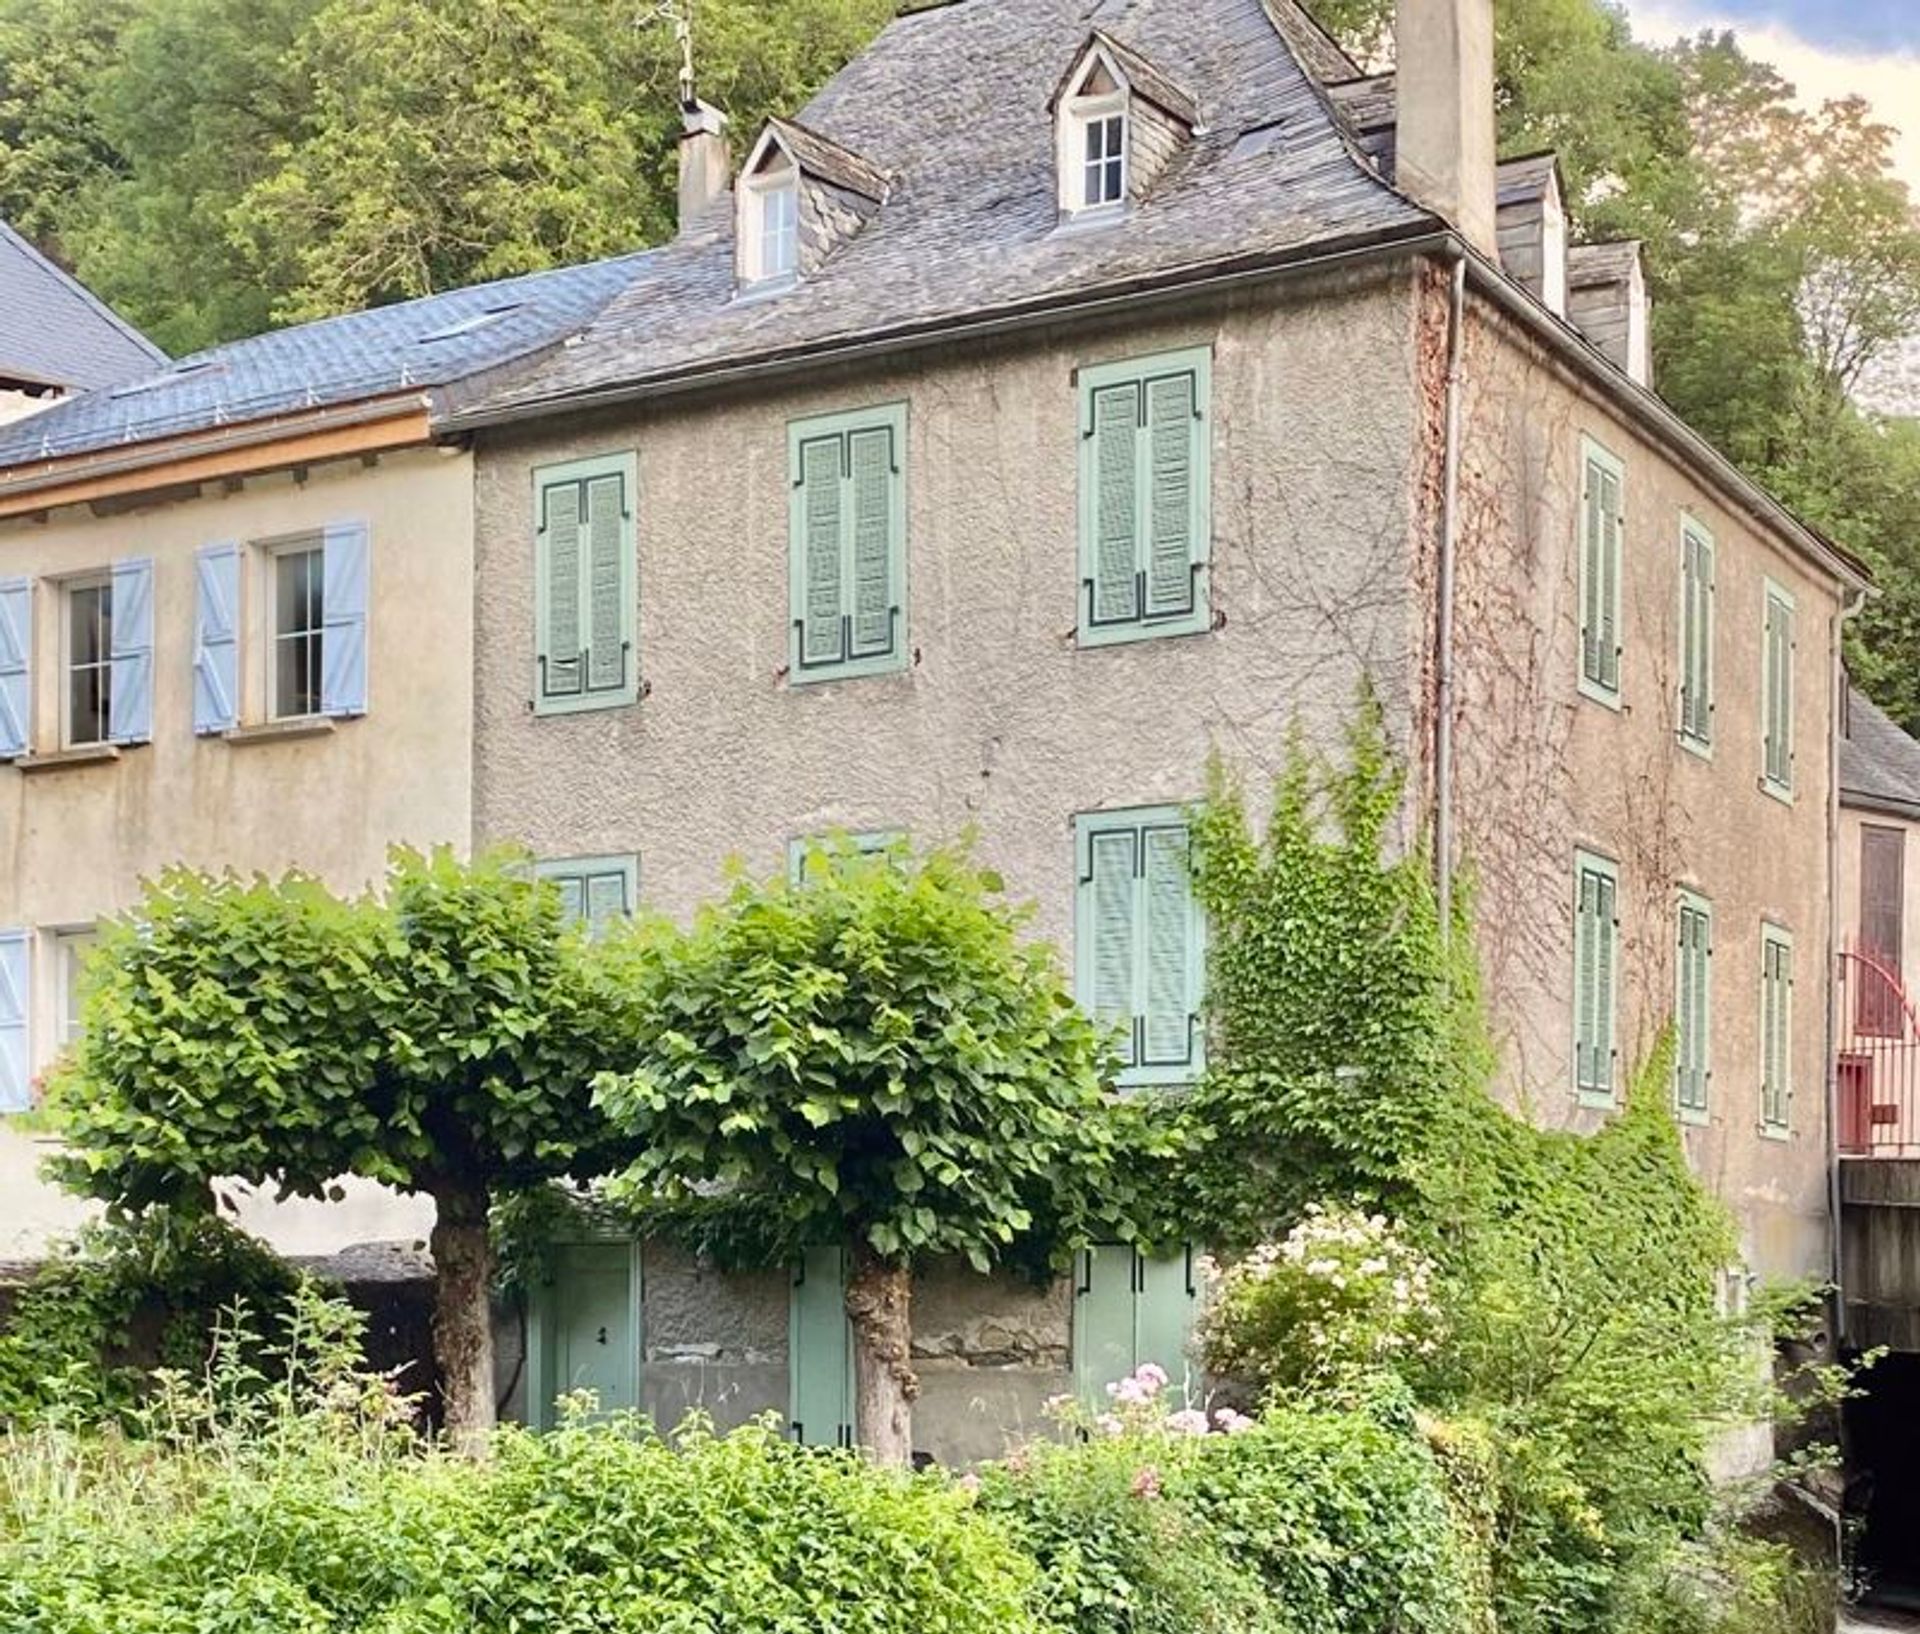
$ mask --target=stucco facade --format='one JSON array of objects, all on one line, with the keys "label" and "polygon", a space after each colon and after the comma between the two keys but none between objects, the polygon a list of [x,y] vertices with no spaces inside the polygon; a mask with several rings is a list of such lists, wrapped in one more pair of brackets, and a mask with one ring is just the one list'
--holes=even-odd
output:
[{"label": "stucco facade", "polygon": [[[160,495],[99,513],[79,506],[0,524],[0,578],[32,578],[34,750],[44,761],[60,742],[61,584],[134,556],[154,561],[152,741],[81,764],[0,765],[0,926],[31,931],[30,1042],[36,1072],[59,1053],[64,979],[59,937],[134,906],[144,881],[172,864],[273,875],[297,867],[346,892],[376,883],[392,843],[465,845],[470,835],[473,607],[472,460],[457,452],[422,448],[258,476],[179,501]],[[367,711],[359,717],[299,723],[289,735],[266,726],[267,548],[312,536],[343,520],[365,524],[368,540]],[[241,729],[235,734],[194,732],[196,551],[218,541],[241,545],[238,663]],[[353,1241],[423,1236],[430,1211],[367,1186],[353,1186],[344,1205],[242,1203],[242,1219],[289,1253],[327,1253]],[[77,1217],[74,1205],[32,1181],[39,1141],[0,1116],[0,1257],[27,1257]]]}]

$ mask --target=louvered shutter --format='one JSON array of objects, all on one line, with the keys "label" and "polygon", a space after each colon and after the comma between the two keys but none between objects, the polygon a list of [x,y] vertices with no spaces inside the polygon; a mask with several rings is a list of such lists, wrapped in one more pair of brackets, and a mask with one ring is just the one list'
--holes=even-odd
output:
[{"label": "louvered shutter", "polygon": [[1695,1031],[1696,1108],[1704,1111],[1708,1105],[1712,1074],[1711,1059],[1711,1001],[1710,992],[1713,955],[1713,922],[1710,914],[1702,912],[1695,915],[1695,949],[1691,975],[1692,1003]]},{"label": "louvered shutter", "polygon": [[1142,981],[1140,1064],[1151,1067],[1182,1067],[1191,1063],[1194,1026],[1191,1001],[1195,957],[1187,830],[1183,827],[1148,827],[1141,835],[1143,869],[1140,910],[1144,920],[1144,971]]},{"label": "louvered shutter", "polygon": [[1599,955],[1595,986],[1596,1023],[1595,1042],[1595,1063],[1598,1090],[1611,1097],[1615,1086],[1615,994],[1618,938],[1616,888],[1613,880],[1604,875],[1597,875],[1597,924]]},{"label": "louvered shutter", "polygon": [[1176,1406],[1195,1406],[1201,1401],[1201,1379],[1189,1352],[1199,1298],[1191,1250],[1167,1259],[1138,1258],[1134,1367],[1150,1362],[1162,1368],[1169,1377],[1168,1395]]},{"label": "louvered shutter", "polygon": [[1599,956],[1598,919],[1598,875],[1584,868],[1579,871],[1576,922],[1575,1071],[1577,1089],[1590,1092],[1597,1084],[1596,1058],[1598,1025],[1596,1000]]},{"label": "louvered shutter", "polygon": [[1148,512],[1145,617],[1154,618],[1192,614],[1195,600],[1195,491],[1200,440],[1197,434],[1198,412],[1193,375],[1183,374],[1152,380],[1147,387]]},{"label": "louvered shutter", "polygon": [[1766,654],[1765,703],[1767,720],[1765,773],[1768,780],[1782,788],[1791,787],[1793,772],[1792,715],[1793,608],[1784,599],[1770,592],[1766,610],[1765,650]]},{"label": "louvered shutter", "polygon": [[894,582],[895,544],[894,540],[895,510],[893,491],[896,469],[892,430],[881,427],[848,434],[852,576],[850,657],[857,659],[882,657],[894,651],[898,597]]},{"label": "louvered shutter", "polygon": [[1098,1245],[1077,1255],[1072,1344],[1076,1394],[1088,1410],[1107,1411],[1111,1403],[1105,1387],[1129,1376],[1136,1366],[1136,1298],[1137,1254],[1131,1246]]},{"label": "louvered shutter", "polygon": [[578,481],[558,481],[542,489],[540,542],[538,552],[542,600],[538,660],[540,697],[544,700],[576,699],[584,695],[586,680],[585,616],[582,601],[583,525],[583,487]]},{"label": "louvered shutter", "polygon": [[851,1340],[845,1302],[845,1252],[837,1246],[808,1250],[794,1278],[790,1303],[789,1342],[789,1428],[794,1440],[806,1446],[852,1446],[854,1438]]},{"label": "louvered shutter", "polygon": [[321,709],[324,714],[336,717],[359,716],[367,711],[369,572],[368,532],[364,524],[344,523],[327,527],[324,534],[323,575]]},{"label": "louvered shutter", "polygon": [[27,755],[31,744],[32,592],[30,580],[19,578],[0,582],[0,761]]},{"label": "louvered shutter", "polygon": [[629,654],[625,567],[627,506],[624,477],[615,474],[592,478],[585,483],[587,583],[584,591],[588,613],[587,689],[594,694],[623,694],[627,686]]},{"label": "louvered shutter", "polygon": [[1608,471],[1603,473],[1603,541],[1602,546],[1603,590],[1601,611],[1600,650],[1603,684],[1613,691],[1619,689],[1621,648],[1620,629],[1621,594],[1620,573],[1622,564],[1624,523],[1622,485],[1616,474]]},{"label": "louvered shutter", "polygon": [[844,441],[837,437],[813,439],[803,444],[800,459],[802,530],[800,545],[803,566],[800,662],[807,667],[839,663],[849,657],[845,643],[843,560],[843,533],[845,524]]},{"label": "louvered shutter", "polygon": [[1090,939],[1090,983],[1084,987],[1094,1019],[1105,1029],[1119,1029],[1115,1042],[1124,1069],[1138,1064],[1135,1012],[1137,958],[1136,892],[1138,832],[1128,828],[1094,833],[1090,839],[1089,873],[1081,888],[1088,894],[1089,911],[1084,919]]},{"label": "louvered shutter", "polygon": [[114,563],[111,572],[109,738],[114,744],[126,745],[150,742],[152,733],[153,560],[133,559]]},{"label": "louvered shutter", "polygon": [[1582,674],[1597,683],[1603,675],[1600,658],[1600,603],[1603,587],[1601,562],[1603,530],[1601,519],[1602,490],[1601,471],[1590,460],[1585,467],[1582,524],[1583,540],[1581,629],[1582,649]]},{"label": "louvered shutter", "polygon": [[197,553],[193,685],[194,731],[200,735],[216,734],[238,726],[238,653],[237,634],[240,558],[238,547],[231,543],[205,547]]},{"label": "louvered shutter", "polygon": [[27,1111],[31,1106],[30,974],[30,936],[26,930],[0,931],[0,1113]]},{"label": "louvered shutter", "polygon": [[1101,388],[1093,393],[1091,435],[1094,441],[1093,546],[1090,583],[1087,588],[1093,625],[1130,622],[1141,617],[1139,552],[1140,506],[1138,459],[1141,413],[1141,388],[1137,383]]}]

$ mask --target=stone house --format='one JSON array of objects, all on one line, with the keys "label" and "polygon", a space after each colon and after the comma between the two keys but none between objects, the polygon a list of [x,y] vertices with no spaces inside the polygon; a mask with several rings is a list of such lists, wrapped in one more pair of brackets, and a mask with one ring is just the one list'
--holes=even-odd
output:
[{"label": "stone house", "polygon": [[[472,458],[432,440],[429,412],[452,381],[548,347],[580,326],[630,275],[620,260],[499,283],[260,336],[167,364],[153,353],[131,374],[0,429],[0,1259],[30,1259],[81,1217],[78,1204],[35,1180],[43,1138],[28,1121],[38,1079],[76,1029],[79,967],[97,920],[133,906],[143,881],[175,863],[248,872],[300,868],[343,890],[377,881],[391,842],[467,844],[470,832],[474,542]],[[355,1183],[341,1206],[245,1199],[241,1218],[287,1253],[328,1254],[358,1241],[424,1236],[423,1208]]]},{"label": "stone house", "polygon": [[0,424],[31,414],[75,393],[113,384],[147,373],[166,361],[165,354],[129,323],[41,253],[4,221],[0,221]]},{"label": "stone house", "polygon": [[[688,109],[680,228],[574,343],[529,368],[455,390],[435,429],[475,457],[474,839],[526,842],[589,903],[686,911],[719,889],[731,858],[770,872],[823,831],[943,841],[969,828],[1126,1045],[1128,1085],[1179,1086],[1203,1069],[1204,928],[1186,893],[1184,817],[1215,755],[1258,791],[1298,728],[1330,745],[1370,684],[1413,778],[1404,837],[1431,836],[1443,895],[1471,873],[1505,1094],[1547,1125],[1597,1128],[1664,1027],[1679,1031],[1674,1094],[1692,1161],[1738,1214],[1752,1274],[1830,1273],[1828,981],[1840,628],[1865,574],[1703,443],[1651,390],[1645,285],[1635,245],[1571,246],[1551,155],[1496,162],[1490,0],[1401,0],[1399,76],[1368,76],[1287,0],[961,0],[901,17],[800,112],[755,134],[735,179],[715,110]],[[766,1278],[729,1279],[649,1245],[576,1243],[530,1315],[524,1401],[584,1380],[657,1412],[788,1410],[810,1440],[844,1435],[846,1354],[833,1257]],[[1092,1390],[1145,1358],[1178,1366],[1196,1294],[1190,1267],[1096,1249],[1070,1282],[1039,1291],[941,1271],[917,1309],[925,1450],[947,1458],[991,1453],[1057,1389]]]}]

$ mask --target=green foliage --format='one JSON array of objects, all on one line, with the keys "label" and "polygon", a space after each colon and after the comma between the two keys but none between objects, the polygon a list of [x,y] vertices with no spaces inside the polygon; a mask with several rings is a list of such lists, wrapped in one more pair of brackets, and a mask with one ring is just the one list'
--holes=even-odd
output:
[{"label": "green foliage", "polygon": [[70,1186],[129,1208],[202,1202],[218,1177],[277,1184],[296,1194],[322,1198],[341,1174],[357,1174],[411,1191],[526,1186],[577,1167],[598,1129],[587,1088],[607,1022],[578,937],[564,929],[557,894],[506,856],[473,862],[395,851],[384,894],[344,900],[299,874],[277,882],[168,872],[128,920],[108,927],[90,965],[84,1041],[56,1078],[50,1101],[68,1149],[55,1168]]},{"label": "green foliage", "polygon": [[485,1466],[449,1458],[422,1445],[407,1426],[408,1404],[352,1365],[353,1313],[306,1299],[270,1382],[250,1374],[258,1340],[239,1334],[200,1379],[175,1378],[151,1411],[153,1437],[137,1450],[52,1427],[0,1441],[0,1626],[22,1634],[496,1634],[536,1628],[563,1634],[814,1634],[1052,1634],[1028,1606],[1037,1589],[1032,1564],[945,1479],[883,1475],[855,1457],[804,1451],[760,1425],[720,1440],[695,1423],[669,1443],[638,1420],[574,1421],[549,1437],[502,1431]]},{"label": "green foliage", "polygon": [[130,1426],[148,1392],[154,1367],[199,1370],[210,1354],[220,1312],[244,1303],[275,1328],[303,1279],[253,1238],[214,1218],[178,1219],[158,1214],[135,1221],[104,1221],[86,1227],[74,1240],[41,1264],[16,1293],[0,1334],[0,1422],[27,1425],[49,1416],[83,1424],[113,1419]]},{"label": "green foliage", "polygon": [[721,1196],[733,1220],[759,1224],[763,1263],[811,1242],[862,1244],[887,1263],[952,1252],[985,1269],[1035,1231],[1073,1247],[1071,1219],[1098,1197],[1107,1154],[1102,1087],[1109,1064],[1095,1028],[1072,1001],[1049,951],[1019,937],[1026,916],[999,901],[1000,882],[954,851],[861,857],[848,850],[814,860],[802,883],[744,881],[685,930],[657,921],[607,945],[612,981],[624,995],[631,1058],[625,1070],[601,1077],[596,1094],[611,1123],[632,1141],[634,1158],[610,1189],[617,1196],[687,1204],[699,1220]]}]

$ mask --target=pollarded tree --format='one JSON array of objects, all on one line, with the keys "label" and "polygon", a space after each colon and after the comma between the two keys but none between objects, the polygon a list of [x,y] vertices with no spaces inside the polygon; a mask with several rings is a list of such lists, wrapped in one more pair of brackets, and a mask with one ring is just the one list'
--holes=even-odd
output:
[{"label": "pollarded tree", "polygon": [[640,1154],[611,1186],[630,1202],[726,1204],[763,1224],[770,1245],[844,1245],[851,1253],[846,1303],[854,1338],[857,1428],[861,1441],[881,1463],[907,1463],[917,1379],[911,1362],[911,1269],[929,1255],[963,1255],[983,1272],[1040,1232],[1065,1236],[1087,1198],[1101,1195],[1111,1150],[1100,1036],[1067,992],[1048,949],[1021,940],[1025,915],[999,900],[1000,883],[955,852],[861,857],[845,847],[813,854],[801,884],[744,882],[685,930],[660,923],[612,951],[624,1000],[635,1007],[622,1029],[636,1053],[626,1069],[600,1080],[600,1105]]},{"label": "pollarded tree", "polygon": [[128,1209],[205,1206],[222,1179],[277,1186],[289,1194],[323,1198],[347,1174],[434,1199],[435,1343],[448,1427],[457,1443],[475,1449],[494,1419],[487,1212],[495,1195],[584,1169],[599,1148],[589,1088],[607,1033],[584,941],[564,928],[558,894],[504,856],[463,864],[447,853],[394,852],[384,891],[344,901],[303,875],[272,882],[172,871],[153,886],[135,915],[106,931],[91,970],[83,1041],[57,1076],[51,1100],[68,1149],[52,1168],[69,1187]]}]

